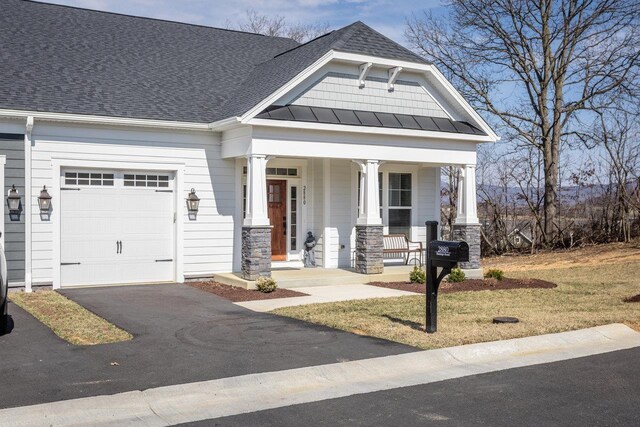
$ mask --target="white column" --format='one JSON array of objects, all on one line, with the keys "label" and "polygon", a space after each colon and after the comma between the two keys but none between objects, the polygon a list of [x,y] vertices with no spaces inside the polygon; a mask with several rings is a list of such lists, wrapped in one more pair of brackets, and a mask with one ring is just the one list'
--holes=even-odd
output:
[{"label": "white column", "polygon": [[34,117],[28,116],[26,124],[26,130],[24,138],[25,169],[24,202],[25,240],[25,292],[32,292],[32,201],[31,197],[32,193],[32,189],[31,185],[32,179],[31,175],[32,167],[31,161],[32,145],[33,141],[32,134],[34,123]]},{"label": "white column", "polygon": [[379,185],[378,173],[380,164],[379,160],[367,160],[359,162],[361,169],[363,179],[361,181],[361,206],[357,223],[359,225],[382,225],[380,214]]},{"label": "white column", "polygon": [[461,169],[459,177],[458,186],[457,216],[454,224],[471,225],[479,224],[479,220],[477,216],[476,185],[476,165],[464,165]]},{"label": "white column", "polygon": [[244,221],[244,226],[270,226],[268,215],[267,202],[266,173],[267,156],[263,155],[249,155],[247,158],[247,198],[246,215]]}]

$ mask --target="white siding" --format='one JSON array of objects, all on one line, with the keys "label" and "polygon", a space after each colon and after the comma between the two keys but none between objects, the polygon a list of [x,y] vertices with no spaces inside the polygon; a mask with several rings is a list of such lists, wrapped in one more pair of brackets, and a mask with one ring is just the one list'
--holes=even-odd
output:
[{"label": "white siding", "polygon": [[351,162],[346,160],[331,160],[331,212],[330,217],[331,229],[330,252],[331,256],[330,265],[337,267],[350,267],[351,263],[351,254],[352,250],[351,235],[354,227],[353,214],[355,208],[352,204],[352,192]]},{"label": "white siding", "polygon": [[439,186],[439,182],[440,168],[434,167],[428,168],[418,168],[418,175],[417,213],[413,239],[419,241],[425,245],[426,233],[425,221],[432,220],[440,221],[439,212],[440,207]]},{"label": "white siding", "polygon": [[[34,127],[32,161],[32,194],[37,195],[43,185],[53,189],[59,185],[57,177],[52,176],[52,158],[61,159],[70,158],[77,159],[118,162],[125,168],[128,162],[184,163],[185,169],[183,187],[177,189],[176,197],[183,200],[191,188],[195,189],[201,200],[197,221],[189,221],[185,210],[183,218],[179,219],[184,225],[184,272],[186,276],[232,270],[235,205],[236,201],[235,182],[235,161],[221,159],[219,135],[208,132],[187,132],[100,127],[62,126],[36,123]],[[47,282],[52,280],[53,228],[53,217],[56,213],[56,200],[52,201],[53,210],[51,221],[41,220],[37,206],[36,196],[32,197],[33,214],[33,282]]]},{"label": "white siding", "polygon": [[321,107],[360,110],[448,118],[448,115],[419,81],[400,78],[396,81],[393,92],[387,89],[387,78],[381,75],[377,76],[373,75],[368,76],[364,87],[360,88],[358,84],[358,75],[341,72],[330,71],[292,102],[291,104]]}]

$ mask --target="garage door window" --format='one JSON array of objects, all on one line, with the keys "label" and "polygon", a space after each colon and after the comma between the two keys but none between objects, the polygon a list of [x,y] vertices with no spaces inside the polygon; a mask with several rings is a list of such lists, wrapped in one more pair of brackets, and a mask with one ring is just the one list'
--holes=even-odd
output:
[{"label": "garage door window", "polygon": [[76,185],[99,186],[114,186],[114,174],[112,173],[74,172],[65,172],[65,185]]},{"label": "garage door window", "polygon": [[169,188],[169,175],[157,175],[135,174],[124,174],[124,187],[141,187],[164,188]]}]

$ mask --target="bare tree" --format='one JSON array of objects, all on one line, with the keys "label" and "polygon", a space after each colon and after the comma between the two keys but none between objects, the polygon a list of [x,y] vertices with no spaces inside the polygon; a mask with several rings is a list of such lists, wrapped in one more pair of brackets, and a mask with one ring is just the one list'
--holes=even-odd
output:
[{"label": "bare tree", "polygon": [[271,16],[259,13],[252,9],[248,9],[244,20],[236,24],[228,23],[226,27],[248,32],[278,37],[285,37],[290,38],[300,43],[306,42],[330,31],[330,27],[328,23],[301,24],[301,23],[289,24],[284,16],[279,15]]},{"label": "bare tree", "polygon": [[441,173],[445,173],[445,181],[441,189],[441,196],[445,201],[445,203],[441,204],[441,221],[443,232],[447,231],[450,239],[453,239],[453,226],[457,213],[458,184],[459,184],[460,169],[455,166],[450,166],[441,168]]},{"label": "bare tree", "polygon": [[606,183],[601,183],[605,190],[601,202],[603,209],[601,217],[601,226],[606,232],[607,238],[629,242],[632,236],[632,214],[639,212],[638,194],[640,162],[640,124],[635,113],[630,113],[625,109],[618,109],[613,112],[599,112],[597,121],[598,127],[593,134],[594,140],[602,149],[602,158],[604,165],[604,175],[607,179]]},{"label": "bare tree", "polygon": [[601,110],[607,107],[603,95],[618,92],[620,96],[633,94],[640,54],[638,22],[640,14],[640,4],[634,0],[449,0],[448,5],[449,16],[437,16],[428,12],[408,19],[405,35],[415,49],[434,61],[477,108],[488,113],[505,137],[517,144],[534,147],[542,153],[544,172],[544,224],[542,240],[549,244],[553,242],[558,231],[557,218],[561,143],[572,133],[576,117],[585,110]]}]

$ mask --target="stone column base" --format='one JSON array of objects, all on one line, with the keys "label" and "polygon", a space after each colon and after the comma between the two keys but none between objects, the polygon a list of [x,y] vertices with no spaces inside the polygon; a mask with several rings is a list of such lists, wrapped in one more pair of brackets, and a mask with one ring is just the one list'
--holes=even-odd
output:
[{"label": "stone column base", "polygon": [[383,273],[384,268],[383,261],[383,226],[368,226],[356,225],[356,242],[355,265],[355,272],[363,274],[378,274]]},{"label": "stone column base", "polygon": [[482,268],[476,269],[463,269],[465,268],[461,269],[465,275],[466,280],[467,279],[483,279],[484,277]]},{"label": "stone column base", "polygon": [[476,270],[481,268],[480,263],[480,248],[481,244],[480,229],[480,224],[453,224],[453,239],[459,241],[464,241],[468,243],[469,247],[469,262],[464,263],[460,263],[460,268],[464,270]]},{"label": "stone column base", "polygon": [[242,231],[242,244],[241,265],[242,277],[246,280],[256,280],[259,276],[271,277],[271,226],[243,226]]}]

